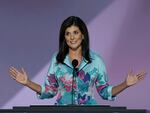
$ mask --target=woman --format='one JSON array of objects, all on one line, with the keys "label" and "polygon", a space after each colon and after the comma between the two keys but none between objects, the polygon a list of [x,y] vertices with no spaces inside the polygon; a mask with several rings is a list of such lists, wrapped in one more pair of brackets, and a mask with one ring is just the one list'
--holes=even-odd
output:
[{"label": "woman", "polygon": [[[125,80],[120,84],[116,86],[112,86],[107,83],[107,75],[106,71],[105,66],[101,57],[95,53],[90,50],[89,49],[89,37],[87,28],[85,24],[79,17],[71,16],[66,19],[62,24],[60,29],[59,42],[59,52],[53,55],[51,62],[51,64],[46,77],[45,84],[42,86],[33,82],[29,80],[27,74],[24,69],[18,70],[14,67],[10,67],[9,71],[12,78],[18,82],[30,88],[36,92],[38,93],[39,97],[41,99],[54,97],[57,93],[57,104],[60,105],[76,104],[79,105],[92,105],[97,104],[93,96],[93,89],[94,83],[99,94],[103,99],[110,100],[114,100],[116,95],[118,94],[125,89],[135,84],[144,78],[145,73],[141,72],[137,74],[133,74],[132,72],[128,73],[128,74]],[[73,68],[72,62],[75,58],[76,60],[76,64]]]}]

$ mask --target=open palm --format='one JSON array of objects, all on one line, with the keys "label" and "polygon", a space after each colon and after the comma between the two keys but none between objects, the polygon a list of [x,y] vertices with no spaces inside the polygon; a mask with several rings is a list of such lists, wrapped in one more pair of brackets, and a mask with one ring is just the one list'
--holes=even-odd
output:
[{"label": "open palm", "polygon": [[18,70],[14,67],[10,67],[9,70],[10,76],[19,83],[23,84],[24,85],[28,84],[27,83],[28,78],[26,73],[24,69],[22,68],[20,71]]},{"label": "open palm", "polygon": [[133,72],[131,70],[128,74],[127,78],[126,79],[127,86],[131,86],[137,83],[141,80],[144,79],[144,75],[147,73],[143,72],[143,71],[137,74],[133,74]]}]

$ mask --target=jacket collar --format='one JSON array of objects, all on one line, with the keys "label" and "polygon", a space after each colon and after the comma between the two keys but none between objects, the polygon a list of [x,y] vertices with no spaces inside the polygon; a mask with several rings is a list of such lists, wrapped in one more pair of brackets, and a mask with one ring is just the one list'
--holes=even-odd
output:
[{"label": "jacket collar", "polygon": [[[73,69],[72,63],[70,59],[68,54],[67,54],[64,60],[64,64],[65,64],[71,68]],[[88,64],[88,61],[84,58],[82,58],[81,63],[78,69],[79,70],[80,70]]]}]

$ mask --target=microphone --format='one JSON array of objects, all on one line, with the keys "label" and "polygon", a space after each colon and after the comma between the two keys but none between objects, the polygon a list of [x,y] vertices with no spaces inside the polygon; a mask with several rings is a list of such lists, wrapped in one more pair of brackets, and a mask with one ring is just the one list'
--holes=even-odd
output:
[{"label": "microphone", "polygon": [[74,59],[72,62],[73,68],[75,69],[78,64],[78,60]]},{"label": "microphone", "polygon": [[78,65],[78,60],[74,59],[72,62],[73,70],[73,74],[72,87],[72,105],[76,105],[74,104],[76,103],[74,99],[75,97],[75,93],[74,95],[75,91],[73,87],[74,86],[76,82],[77,70],[76,66]]}]

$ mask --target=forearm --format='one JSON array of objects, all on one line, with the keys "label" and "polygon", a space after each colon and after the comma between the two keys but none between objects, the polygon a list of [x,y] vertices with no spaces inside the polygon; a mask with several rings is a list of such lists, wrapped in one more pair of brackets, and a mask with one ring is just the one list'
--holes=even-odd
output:
[{"label": "forearm", "polygon": [[34,91],[38,93],[41,93],[41,86],[39,84],[35,83],[28,79],[27,82],[26,86],[33,90]]},{"label": "forearm", "polygon": [[122,83],[118,85],[113,87],[112,90],[112,96],[115,96],[127,88],[128,88],[127,83],[126,85],[126,81],[122,82]]}]

